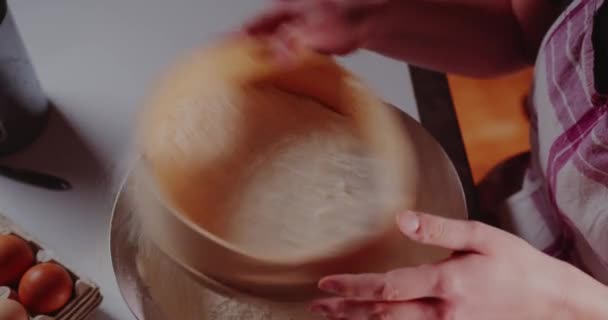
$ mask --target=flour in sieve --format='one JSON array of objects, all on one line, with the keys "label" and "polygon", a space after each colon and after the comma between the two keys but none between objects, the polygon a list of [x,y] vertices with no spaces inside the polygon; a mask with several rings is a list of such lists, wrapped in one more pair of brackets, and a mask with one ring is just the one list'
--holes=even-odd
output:
[{"label": "flour in sieve", "polygon": [[[340,250],[345,244],[368,237],[384,220],[379,218],[381,208],[374,173],[377,163],[362,140],[351,119],[342,116],[311,100],[295,96],[270,88],[259,88],[246,90],[247,103],[246,107],[259,109],[255,116],[266,120],[267,125],[264,129],[275,133],[274,137],[262,148],[252,150],[253,155],[248,155],[248,163],[238,178],[239,187],[231,190],[231,194],[225,198],[224,211],[209,221],[211,229],[221,237],[254,255],[263,257],[269,255],[287,258],[299,258],[320,252],[329,253],[328,249]],[[274,110],[291,110],[289,114],[279,119],[275,117]],[[274,121],[281,121],[288,125],[273,124]],[[265,234],[260,236],[262,230]]]}]

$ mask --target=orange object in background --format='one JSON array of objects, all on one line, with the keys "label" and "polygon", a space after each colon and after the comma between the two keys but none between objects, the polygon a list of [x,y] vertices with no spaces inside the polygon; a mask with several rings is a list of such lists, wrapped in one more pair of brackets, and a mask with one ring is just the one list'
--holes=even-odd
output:
[{"label": "orange object in background", "polygon": [[494,79],[480,80],[450,75],[448,78],[466,149],[475,183],[479,183],[489,171],[506,159],[529,149],[529,124],[524,107],[526,97],[529,91],[532,79],[532,70],[527,70]]}]

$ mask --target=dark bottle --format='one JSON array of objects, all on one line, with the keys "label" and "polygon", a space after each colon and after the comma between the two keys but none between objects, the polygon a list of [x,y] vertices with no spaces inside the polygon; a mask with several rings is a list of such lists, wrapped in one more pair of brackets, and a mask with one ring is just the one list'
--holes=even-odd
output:
[{"label": "dark bottle", "polygon": [[6,0],[0,0],[0,155],[5,155],[16,151],[30,144],[41,132],[47,121],[49,110],[49,103],[43,92],[9,9]]}]

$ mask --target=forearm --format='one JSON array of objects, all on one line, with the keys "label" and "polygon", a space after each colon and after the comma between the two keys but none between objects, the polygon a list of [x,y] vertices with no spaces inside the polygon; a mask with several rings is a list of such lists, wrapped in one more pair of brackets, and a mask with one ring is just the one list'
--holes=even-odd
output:
[{"label": "forearm", "polygon": [[531,64],[540,40],[556,14],[556,10],[543,0],[397,0],[380,9],[370,17],[370,29],[364,47],[382,54],[435,70],[474,76],[489,76],[511,71]]}]

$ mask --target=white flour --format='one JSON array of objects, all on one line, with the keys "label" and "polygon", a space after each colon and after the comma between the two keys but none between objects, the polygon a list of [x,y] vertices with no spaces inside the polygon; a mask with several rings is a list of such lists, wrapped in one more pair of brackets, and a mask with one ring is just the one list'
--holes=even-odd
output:
[{"label": "white flour", "polygon": [[147,285],[151,297],[164,314],[167,320],[177,319],[182,320],[315,320],[322,319],[309,313],[306,309],[306,303],[280,303],[255,298],[241,299],[232,299],[213,292],[194,281],[176,265],[168,259],[152,244],[141,235],[138,230],[137,221],[133,221],[132,232],[132,241],[136,241],[137,245],[140,249],[137,259],[139,272],[142,279]]}]

